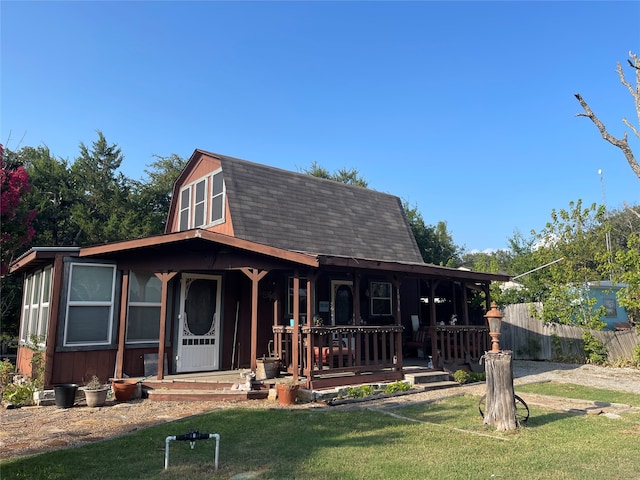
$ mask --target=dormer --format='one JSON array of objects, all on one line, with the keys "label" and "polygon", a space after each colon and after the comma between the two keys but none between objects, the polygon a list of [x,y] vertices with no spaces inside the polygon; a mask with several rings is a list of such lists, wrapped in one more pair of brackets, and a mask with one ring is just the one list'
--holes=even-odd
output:
[{"label": "dormer", "polygon": [[196,150],[190,159],[174,185],[172,199],[165,233],[171,233],[199,228],[226,234],[233,235],[233,229],[229,211],[224,178],[221,162],[219,158]]}]

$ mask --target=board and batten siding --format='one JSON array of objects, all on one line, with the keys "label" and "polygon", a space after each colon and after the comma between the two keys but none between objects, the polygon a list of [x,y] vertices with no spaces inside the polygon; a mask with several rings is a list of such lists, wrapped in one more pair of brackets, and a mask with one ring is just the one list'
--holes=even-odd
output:
[{"label": "board and batten siding", "polygon": [[[542,308],[540,303],[534,303],[509,305],[505,307],[500,339],[500,349],[513,351],[513,358],[523,360],[546,360],[548,361],[584,358],[582,335],[585,329],[575,326],[551,323],[547,324],[531,316],[532,308]],[[614,362],[618,360],[631,358],[633,349],[640,343],[640,336],[635,329],[621,331],[604,331],[590,330],[594,337],[602,341],[608,352],[608,359]]]}]

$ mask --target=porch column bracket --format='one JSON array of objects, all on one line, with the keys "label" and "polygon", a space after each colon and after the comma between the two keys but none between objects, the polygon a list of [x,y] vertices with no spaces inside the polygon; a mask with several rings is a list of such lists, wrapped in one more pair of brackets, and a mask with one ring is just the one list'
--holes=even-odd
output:
[{"label": "porch column bracket", "polygon": [[251,370],[255,372],[257,367],[257,334],[258,312],[258,289],[259,281],[270,272],[267,270],[261,270],[254,268],[244,267],[240,269],[252,282],[251,319],[251,364],[250,366]]},{"label": "porch column bracket", "polygon": [[159,335],[157,380],[162,380],[165,374],[164,369],[165,344],[166,342],[166,326],[167,308],[168,284],[177,274],[177,272],[165,272],[153,274],[161,281],[161,301],[160,320]]}]

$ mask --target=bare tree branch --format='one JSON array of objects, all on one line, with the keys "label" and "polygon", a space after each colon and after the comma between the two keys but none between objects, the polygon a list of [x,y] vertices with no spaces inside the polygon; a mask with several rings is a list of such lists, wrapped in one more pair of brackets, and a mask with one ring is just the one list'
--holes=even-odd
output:
[{"label": "bare tree branch", "polygon": [[624,207],[634,214],[640,218],[640,213],[636,211],[629,205],[624,201],[623,202]]},{"label": "bare tree branch", "polygon": [[[628,135],[625,131],[623,138],[619,139],[610,134],[607,130],[605,126],[593,112],[587,103],[579,93],[574,95],[581,105],[585,112],[576,115],[589,118],[595,125],[601,133],[603,139],[620,149],[623,153],[634,173],[640,180],[640,165],[635,158],[632,150],[628,142]],[[621,83],[628,89],[634,99],[639,125],[640,123],[640,60],[636,54],[629,52],[630,59],[628,61],[631,66],[635,69],[636,75],[636,84],[635,89],[626,79],[620,62],[617,63],[617,72],[620,78]],[[625,118],[621,119],[625,125],[630,128],[635,135],[640,138],[639,130]]]}]

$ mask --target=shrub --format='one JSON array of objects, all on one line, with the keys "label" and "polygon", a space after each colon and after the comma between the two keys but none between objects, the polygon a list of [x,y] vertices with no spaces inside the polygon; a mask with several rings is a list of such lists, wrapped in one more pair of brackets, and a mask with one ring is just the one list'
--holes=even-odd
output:
[{"label": "shrub", "polygon": [[487,380],[485,373],[480,373],[470,372],[463,370],[457,370],[453,375],[455,381],[461,384],[472,383],[478,382]]},{"label": "shrub", "polygon": [[412,388],[411,385],[401,381],[396,381],[396,382],[386,385],[384,389],[384,393],[389,394],[406,391],[410,390]]},{"label": "shrub", "polygon": [[585,331],[582,335],[583,342],[583,346],[588,363],[599,364],[604,364],[607,360],[608,353],[604,344],[589,331]]},{"label": "shrub", "polygon": [[640,366],[640,344],[639,344],[635,346],[632,352],[632,361],[636,366]]}]

